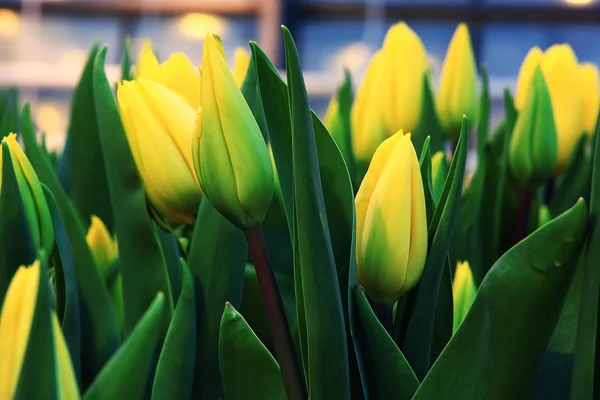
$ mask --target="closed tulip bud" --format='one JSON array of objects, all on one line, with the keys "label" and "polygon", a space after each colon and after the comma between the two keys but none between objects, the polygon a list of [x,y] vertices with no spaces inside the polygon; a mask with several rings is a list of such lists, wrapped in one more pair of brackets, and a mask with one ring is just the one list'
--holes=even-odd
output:
[{"label": "closed tulip bud", "polygon": [[77,382],[69,351],[59,322],[56,313],[52,311],[52,326],[53,330],[57,371],[57,383],[58,399],[63,399],[67,400],[80,398]]},{"label": "closed tulip bud", "polygon": [[365,169],[369,164],[377,148],[386,137],[382,108],[383,73],[384,59],[380,50],[373,55],[364,74],[362,82],[357,91],[351,112],[352,140],[352,148],[355,160]]},{"label": "closed tulip bud", "polygon": [[377,150],[356,196],[357,236],[357,273],[359,282],[375,302],[392,304],[416,285],[421,277],[426,260],[428,241],[426,213],[424,192],[418,159],[410,138],[410,134],[405,135],[400,131],[382,143]]},{"label": "closed tulip bud", "polygon": [[135,69],[135,74],[136,78],[140,78],[153,79],[157,72],[159,65],[157,58],[153,51],[151,43],[149,40],[145,40],[143,44],[142,48],[138,57]]},{"label": "closed tulip bud", "polygon": [[516,177],[524,187],[531,191],[551,177],[556,167],[558,153],[557,144],[557,137],[549,92],[540,67],[535,70],[526,101],[524,106],[518,115],[510,141],[509,156],[510,167]]},{"label": "closed tulip bud", "polygon": [[474,282],[472,273],[469,264],[466,260],[465,262],[458,262],[452,285],[454,313],[453,314],[453,332],[456,332],[462,322],[466,316],[474,301],[476,296],[477,289]]},{"label": "closed tulip bud", "polygon": [[122,119],[128,141],[148,198],[153,209],[164,224],[190,224],[194,222],[201,196],[201,190],[194,172],[192,157],[192,142],[196,113],[177,93],[153,81],[139,79],[134,81],[124,82],[118,88],[117,96]]},{"label": "closed tulip bud", "polygon": [[197,67],[192,64],[185,54],[181,53],[177,53],[170,56],[170,58],[158,67],[154,76],[148,79],[153,80],[172,90],[178,94],[196,111],[199,107],[200,99],[201,81],[200,74]]},{"label": "closed tulip bud", "polygon": [[555,172],[561,172],[568,162],[579,140],[584,129],[584,106],[581,73],[577,58],[570,46],[566,44],[552,45],[542,55],[540,50],[535,48],[530,51],[523,64],[519,73],[515,105],[519,111],[525,106],[527,94],[530,89],[536,62],[540,65],[550,95],[558,143],[558,160]]},{"label": "closed tulip bud", "polygon": [[600,109],[600,80],[598,68],[596,65],[589,63],[583,63],[580,67],[583,83],[584,119],[584,131],[589,135],[595,134],[596,126]]},{"label": "closed tulip bud", "polygon": [[461,23],[457,28],[451,40],[442,68],[440,86],[436,100],[439,117],[445,132],[453,139],[457,139],[460,132],[463,114],[467,116],[471,122],[476,120],[479,104],[477,76],[477,67],[467,24]]},{"label": "closed tulip bud", "polygon": [[433,155],[432,160],[432,183],[434,195],[437,204],[441,197],[449,169],[446,154],[442,151],[438,151]]},{"label": "closed tulip bud", "polygon": [[346,119],[348,116],[343,114],[339,106],[339,102],[336,94],[331,99],[323,121],[328,131],[336,143],[343,157],[347,164],[352,160],[352,152],[350,148],[350,138],[351,134],[349,131],[348,120]]},{"label": "closed tulip bud", "polygon": [[243,48],[236,48],[234,56],[234,62],[232,70],[234,78],[238,86],[241,87],[244,80],[246,76],[250,61],[250,55],[248,51]]},{"label": "closed tulip bud", "polygon": [[541,205],[539,209],[538,222],[538,227],[540,227],[544,225],[552,220],[552,216],[548,206],[544,205]]},{"label": "closed tulip bud", "polygon": [[[35,171],[17,141],[16,134],[12,133],[2,140],[8,147],[10,153],[12,164],[14,170],[23,204],[27,221],[34,245],[38,248],[44,249],[47,254],[51,254],[54,244],[54,233],[51,215],[43,191],[41,184]],[[0,168],[2,165],[2,151],[0,151]],[[2,181],[2,175],[0,172],[0,189]]]},{"label": "closed tulip bud", "polygon": [[268,150],[258,125],[235,80],[227,65],[223,49],[219,38],[209,32],[204,42],[203,54],[201,110],[198,115],[193,146],[194,164],[199,182],[206,196],[215,208],[235,225],[242,229],[250,228],[258,225],[262,222],[272,200],[274,189],[274,177]]},{"label": "closed tulip bud", "polygon": [[104,275],[118,254],[118,249],[116,241],[111,236],[102,220],[93,214],[91,217],[91,224],[88,230],[86,239],[92,253],[97,266],[103,275]]},{"label": "closed tulip bud", "polygon": [[428,71],[428,62],[426,50],[419,36],[404,22],[400,22],[389,29],[384,40],[383,46],[384,82],[378,105],[383,108],[383,112],[387,135],[389,136],[395,133],[400,129],[407,131],[414,131],[419,124],[423,97],[423,77]]}]

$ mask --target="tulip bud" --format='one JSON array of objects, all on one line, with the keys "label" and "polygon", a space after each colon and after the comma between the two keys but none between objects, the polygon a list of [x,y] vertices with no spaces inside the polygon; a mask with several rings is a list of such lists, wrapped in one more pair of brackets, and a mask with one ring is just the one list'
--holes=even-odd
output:
[{"label": "tulip bud", "polygon": [[533,75],[534,72],[540,63],[543,53],[539,47],[533,47],[528,52],[520,68],[517,81],[517,86],[514,100],[516,109],[521,110],[524,106]]},{"label": "tulip bud", "polygon": [[[17,141],[16,134],[11,133],[1,141],[7,144],[10,153],[12,164],[14,170],[24,207],[26,219],[30,229],[34,245],[45,250],[46,254],[51,254],[54,244],[54,233],[51,215],[43,191],[41,184],[35,171]],[[0,151],[0,167],[2,164],[2,151]],[[0,174],[0,188],[2,181],[1,172]]]},{"label": "tulip bud", "polygon": [[232,68],[233,75],[238,87],[241,87],[246,75],[249,66],[250,60],[250,55],[248,51],[243,48],[237,48],[235,51],[233,69]]},{"label": "tulip bud", "polygon": [[92,253],[97,266],[103,275],[108,269],[118,254],[118,247],[116,242],[111,236],[102,220],[93,214],[91,217],[91,224],[87,233],[86,239]]},{"label": "tulip bud", "polygon": [[509,156],[510,167],[516,177],[524,187],[532,190],[552,176],[557,162],[557,138],[549,92],[544,79],[541,68],[536,67],[523,110],[519,112],[510,141]]},{"label": "tulip bud", "polygon": [[347,164],[352,160],[352,153],[350,148],[350,136],[348,120],[347,121],[348,116],[343,114],[339,107],[338,94],[336,93],[331,99],[324,118],[324,124],[337,145],[343,157]]},{"label": "tulip bud", "polygon": [[454,313],[453,314],[453,332],[456,332],[462,322],[466,316],[475,299],[477,290],[473,278],[472,272],[470,268],[469,264],[466,260],[465,262],[458,262],[452,285]]},{"label": "tulip bud", "polygon": [[196,173],[201,186],[206,196],[215,208],[239,228],[244,229],[258,225],[262,222],[272,200],[274,189],[274,178],[268,150],[258,125],[237,84],[227,65],[220,40],[210,32],[204,41],[203,56],[201,108],[198,115],[193,146],[193,156]]},{"label": "tulip bud", "polygon": [[69,351],[59,322],[56,313],[52,311],[52,322],[55,348],[57,363],[57,383],[58,399],[79,399],[80,397],[76,378]]},{"label": "tulip bud", "polygon": [[598,67],[596,65],[589,63],[583,63],[580,67],[583,83],[584,121],[584,131],[590,136],[595,133],[600,109],[600,82]]},{"label": "tulip bud", "polygon": [[155,76],[159,66],[159,64],[155,54],[154,54],[150,40],[145,40],[139,55],[135,69],[135,74],[136,78],[142,78],[151,79]]},{"label": "tulip bud", "polygon": [[363,77],[362,83],[358,88],[351,112],[352,138],[352,148],[355,159],[364,169],[368,166],[377,148],[386,137],[385,128],[383,117],[381,99],[384,81],[382,76],[383,72],[383,66],[384,59],[380,50],[374,54],[369,63]]},{"label": "tulip bud", "polygon": [[200,99],[201,81],[199,71],[183,53],[177,53],[170,56],[170,58],[159,66],[154,77],[148,78],[153,80],[172,90],[178,94],[196,111],[199,107]]},{"label": "tulip bud", "polygon": [[548,206],[544,205],[541,205],[539,209],[538,220],[538,227],[540,227],[544,225],[552,220],[552,216]]},{"label": "tulip bud", "polygon": [[442,151],[438,151],[433,155],[432,160],[432,183],[435,200],[436,204],[438,203],[441,197],[449,169],[446,154]]},{"label": "tulip bud", "polygon": [[383,112],[387,135],[389,136],[395,133],[400,129],[407,131],[414,131],[419,124],[423,97],[423,77],[428,71],[428,62],[426,50],[418,35],[404,22],[400,22],[389,29],[384,40],[382,51],[384,60],[383,86],[378,104],[383,108]]},{"label": "tulip bud", "polygon": [[159,219],[166,224],[190,224],[194,222],[201,196],[200,186],[194,173],[191,147],[196,113],[181,97],[171,90],[153,81],[140,79],[135,81],[123,82],[118,88],[117,96],[122,119],[128,141],[148,198]]},{"label": "tulip bud", "polygon": [[418,159],[410,138],[410,134],[405,135],[400,131],[382,143],[377,150],[356,196],[357,238],[357,273],[359,282],[375,302],[392,304],[416,285],[421,277],[426,260],[428,241],[426,212],[424,192]]},{"label": "tulip bud", "polygon": [[477,76],[477,68],[469,31],[466,24],[460,23],[451,40],[442,68],[439,91],[436,100],[439,117],[445,132],[453,139],[457,140],[461,129],[463,115],[467,116],[472,123],[477,117],[479,104]]}]

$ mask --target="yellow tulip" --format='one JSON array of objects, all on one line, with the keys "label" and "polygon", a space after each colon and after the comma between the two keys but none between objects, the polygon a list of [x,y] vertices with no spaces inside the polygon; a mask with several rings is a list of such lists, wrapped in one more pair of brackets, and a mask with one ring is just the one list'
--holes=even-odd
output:
[{"label": "yellow tulip", "polygon": [[0,369],[0,399],[13,399],[18,382],[29,339],[35,310],[40,278],[40,264],[38,260],[30,267],[20,267],[15,274],[6,293],[0,316]]},{"label": "yellow tulip", "polygon": [[102,273],[106,272],[106,271],[112,262],[117,256],[118,252],[118,248],[116,243],[111,236],[102,220],[93,214],[91,217],[91,223],[86,238],[87,242],[94,257],[96,264]]},{"label": "yellow tulip", "polygon": [[467,24],[461,23],[457,28],[451,40],[442,68],[440,86],[436,101],[440,121],[446,133],[453,139],[457,139],[460,132],[463,115],[466,115],[471,123],[476,120],[479,106],[477,75],[477,67]]},{"label": "yellow tulip", "polygon": [[595,133],[600,107],[600,80],[598,68],[596,65],[589,63],[583,63],[580,67],[583,83],[584,119],[584,130],[589,136]]},{"label": "yellow tulip", "polygon": [[192,64],[185,54],[181,53],[176,53],[158,67],[155,75],[151,79],[163,85],[177,93],[192,107],[195,112],[198,109],[200,101],[201,81],[200,75],[197,67]]},{"label": "yellow tulip", "polygon": [[[54,244],[54,231],[51,216],[41,184],[34,169],[17,141],[16,134],[12,133],[1,140],[8,146],[14,171],[25,211],[25,215],[30,229],[34,245],[38,248],[43,248],[47,254],[51,254]],[[2,165],[2,152],[0,148],[0,168]],[[2,174],[0,170],[0,188],[2,183]]]},{"label": "yellow tulip", "polygon": [[537,61],[540,66],[550,94],[558,141],[558,159],[556,172],[562,171],[569,160],[584,130],[584,106],[581,73],[576,55],[568,44],[551,45],[541,56],[535,48],[530,51],[521,68],[519,75],[515,105],[519,110],[524,107],[527,93],[531,88],[532,76]]},{"label": "yellow tulip", "polygon": [[209,33],[204,41],[202,74],[203,78],[201,103],[193,146],[193,156],[197,177],[206,196],[214,207],[234,224],[242,229],[254,227],[262,222],[271,202],[274,191],[274,178],[268,150],[260,129],[233,76],[227,65],[221,42],[216,35]]},{"label": "yellow tulip", "polygon": [[56,314],[52,312],[53,331],[57,364],[57,372],[58,398],[61,399],[67,400],[80,398],[76,379],[69,351]]},{"label": "yellow tulip", "polygon": [[454,311],[453,318],[453,331],[455,333],[466,316],[475,299],[477,290],[473,278],[472,272],[470,268],[469,264],[466,260],[465,262],[458,262],[452,286]]},{"label": "yellow tulip", "polygon": [[234,78],[238,86],[241,87],[246,75],[249,66],[250,60],[250,55],[248,51],[243,48],[237,48],[235,51],[233,68],[232,70]]},{"label": "yellow tulip", "polygon": [[383,75],[384,59],[381,51],[377,51],[372,57],[364,74],[363,80],[357,91],[351,113],[352,137],[352,149],[354,154],[355,160],[366,168],[371,160],[377,148],[386,137],[382,106]]},{"label": "yellow tulip", "polygon": [[387,33],[382,47],[384,69],[383,78],[384,82],[378,106],[383,108],[384,119],[388,136],[394,134],[400,129],[407,131],[415,131],[420,121],[424,84],[424,77],[428,72],[428,62],[426,50],[419,36],[403,21],[392,26]]},{"label": "yellow tulip", "polygon": [[153,79],[158,69],[159,65],[158,61],[153,51],[151,43],[149,40],[145,40],[142,47],[141,51],[138,57],[137,62],[135,69],[135,74],[136,78],[140,78]]},{"label": "yellow tulip", "polygon": [[119,85],[117,94],[119,106],[128,141],[150,203],[159,216],[167,223],[190,224],[194,222],[201,196],[200,186],[194,173],[191,148],[194,129],[196,112],[181,97],[171,90],[155,82],[143,79],[125,82]]},{"label": "yellow tulip", "polygon": [[379,145],[358,192],[356,198],[357,234],[357,268],[358,280],[375,302],[392,304],[416,285],[421,277],[426,259],[428,242],[426,211],[424,192],[418,159],[410,138],[410,134],[405,135],[400,131]]}]

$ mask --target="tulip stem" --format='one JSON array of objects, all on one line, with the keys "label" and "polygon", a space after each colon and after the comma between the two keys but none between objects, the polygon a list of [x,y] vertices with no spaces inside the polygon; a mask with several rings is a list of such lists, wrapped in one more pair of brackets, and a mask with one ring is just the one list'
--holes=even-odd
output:
[{"label": "tulip stem", "polygon": [[255,268],[261,293],[266,310],[270,330],[273,340],[276,358],[280,366],[284,385],[288,399],[293,400],[308,399],[298,364],[294,346],[285,313],[282,300],[278,289],[265,244],[261,225],[244,231],[245,236],[251,253]]},{"label": "tulip stem", "polygon": [[372,308],[377,317],[392,339],[393,337],[393,304],[380,303],[372,302]]},{"label": "tulip stem", "polygon": [[533,199],[533,193],[529,190],[525,190],[522,194],[519,204],[517,218],[515,228],[514,240],[514,244],[518,243],[527,236],[529,228],[530,213]]}]

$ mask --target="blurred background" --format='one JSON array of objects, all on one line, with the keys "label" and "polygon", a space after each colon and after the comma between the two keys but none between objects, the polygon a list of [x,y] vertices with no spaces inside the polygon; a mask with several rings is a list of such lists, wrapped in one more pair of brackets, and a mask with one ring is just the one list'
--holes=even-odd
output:
[{"label": "blurred background", "polygon": [[404,20],[419,34],[428,51],[434,73],[438,73],[451,36],[458,22],[464,21],[469,25],[478,62],[488,65],[492,97],[492,123],[498,119],[502,110],[501,92],[506,85],[513,90],[520,64],[528,49],[535,45],[544,49],[554,43],[569,42],[580,60],[600,64],[600,0],[119,0],[0,0],[0,87],[18,87],[21,92],[21,101],[31,101],[35,119],[40,129],[47,132],[48,147],[59,148],[64,140],[73,88],[77,83],[88,52],[94,41],[108,45],[108,76],[116,81],[120,74],[120,62],[126,37],[136,58],[144,38],[150,38],[162,61],[173,52],[184,51],[194,63],[201,64],[202,42],[207,31],[215,31],[221,34],[230,60],[236,47],[247,46],[248,40],[256,40],[280,68],[284,67],[279,26],[284,23],[291,29],[299,49],[313,108],[320,113],[324,112],[330,97],[342,79],[343,66],[349,68],[355,82],[359,82],[367,60],[381,44],[386,31],[392,23]]}]

